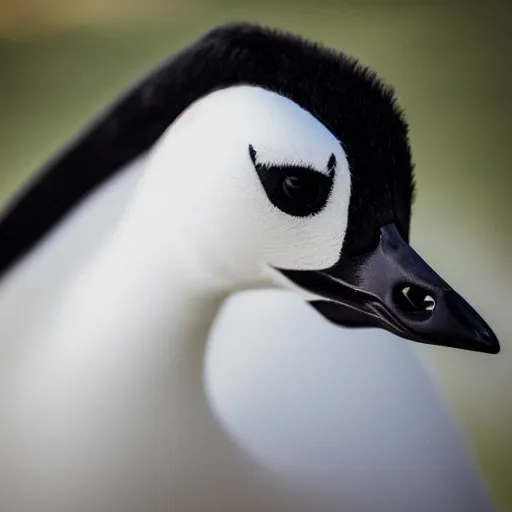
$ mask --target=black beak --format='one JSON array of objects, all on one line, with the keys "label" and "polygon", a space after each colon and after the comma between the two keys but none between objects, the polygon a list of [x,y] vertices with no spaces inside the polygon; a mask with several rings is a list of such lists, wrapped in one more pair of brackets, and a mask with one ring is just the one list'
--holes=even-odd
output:
[{"label": "black beak", "polygon": [[495,354],[500,351],[499,342],[491,329],[474,309],[439,276],[402,238],[394,225],[388,225],[381,228],[380,242],[375,250],[362,256],[342,259],[330,269],[315,271],[299,271],[279,270],[299,286],[327,299],[310,302],[320,313],[336,324],[348,327],[380,327],[409,340],[425,343]]}]

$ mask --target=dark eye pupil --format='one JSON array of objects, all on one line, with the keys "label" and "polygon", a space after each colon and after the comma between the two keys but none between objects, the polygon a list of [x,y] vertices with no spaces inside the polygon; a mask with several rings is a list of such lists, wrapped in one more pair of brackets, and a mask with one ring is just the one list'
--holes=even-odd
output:
[{"label": "dark eye pupil", "polygon": [[293,201],[308,204],[314,202],[318,196],[318,188],[311,184],[309,184],[297,176],[287,176],[283,181],[283,190],[287,197]]}]

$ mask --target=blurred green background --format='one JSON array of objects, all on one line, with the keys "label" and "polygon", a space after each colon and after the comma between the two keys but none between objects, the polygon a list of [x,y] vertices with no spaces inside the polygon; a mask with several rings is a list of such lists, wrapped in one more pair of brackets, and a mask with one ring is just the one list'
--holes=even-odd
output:
[{"label": "blurred green background", "polygon": [[511,291],[512,231],[510,224],[510,128],[512,102],[509,95],[512,46],[510,9],[502,1],[488,1],[482,6],[446,2],[442,5],[345,1],[272,2],[265,0],[210,2],[206,0],[112,0],[107,3],[97,0],[0,0],[0,202],[8,198],[39,165],[127,86],[168,55],[214,25],[230,20],[251,20],[291,30],[350,53],[372,67],[395,87],[410,122],[419,193],[413,214],[412,241],[429,262],[475,306],[495,330],[504,348],[498,357],[430,347],[417,348],[466,433],[473,452],[501,510],[512,511],[512,365]]}]

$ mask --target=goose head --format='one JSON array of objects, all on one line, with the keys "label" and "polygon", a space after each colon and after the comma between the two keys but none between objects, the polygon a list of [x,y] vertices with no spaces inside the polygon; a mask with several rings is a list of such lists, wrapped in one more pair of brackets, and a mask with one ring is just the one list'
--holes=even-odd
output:
[{"label": "goose head", "polygon": [[[327,319],[345,327],[380,327],[408,340],[492,353],[500,350],[496,337],[478,313],[433,270],[408,244],[412,195],[412,169],[407,138],[390,139],[387,132],[366,135],[374,138],[370,144],[346,151],[343,138],[339,139],[317,118],[289,98],[257,86],[237,85],[212,92],[189,106],[170,127],[152,154],[150,164],[153,185],[144,204],[146,223],[148,209],[154,209],[157,218],[174,218],[173,230],[180,232],[181,243],[189,249],[189,254],[200,254],[209,274],[228,283],[233,289],[273,284],[300,293]],[[403,157],[392,169],[378,169],[381,144]],[[172,202],[163,183],[171,168],[182,167],[185,161],[189,169],[181,171]],[[360,167],[372,152],[376,167],[366,177]]]},{"label": "goose head", "polygon": [[478,313],[409,246],[413,188],[413,170],[407,123],[392,91],[374,73],[343,53],[335,52],[291,35],[243,23],[216,28],[176,55],[134,87],[58,157],[53,160],[14,202],[0,223],[0,273],[27,252],[90,191],[149,151],[147,167],[130,210],[132,223],[140,228],[132,239],[134,252],[146,245],[153,258],[159,256],[163,267],[187,280],[187,286],[202,286],[209,280],[219,282],[232,291],[254,286],[280,286],[301,294],[327,319],[344,327],[378,327],[413,341],[497,354],[499,340]]}]

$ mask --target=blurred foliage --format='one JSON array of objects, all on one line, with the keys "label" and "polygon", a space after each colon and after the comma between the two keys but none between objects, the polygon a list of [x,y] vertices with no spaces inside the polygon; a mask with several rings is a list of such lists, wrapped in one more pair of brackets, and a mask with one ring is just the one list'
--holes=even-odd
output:
[{"label": "blurred foliage", "polygon": [[175,50],[214,25],[236,19],[254,20],[300,33],[355,55],[394,85],[410,122],[414,157],[417,164],[418,199],[414,211],[413,242],[434,266],[440,269],[495,328],[504,348],[500,356],[490,357],[427,347],[418,349],[467,432],[471,445],[502,510],[512,510],[512,440],[512,370],[510,314],[512,235],[510,210],[509,129],[512,107],[509,94],[512,42],[510,35],[511,17],[508,7],[498,0],[477,6],[447,2],[440,4],[314,1],[292,2],[253,1],[149,0],[117,0],[104,3],[97,0],[0,0],[0,93],[0,200],[5,200],[48,157],[128,85]]}]

